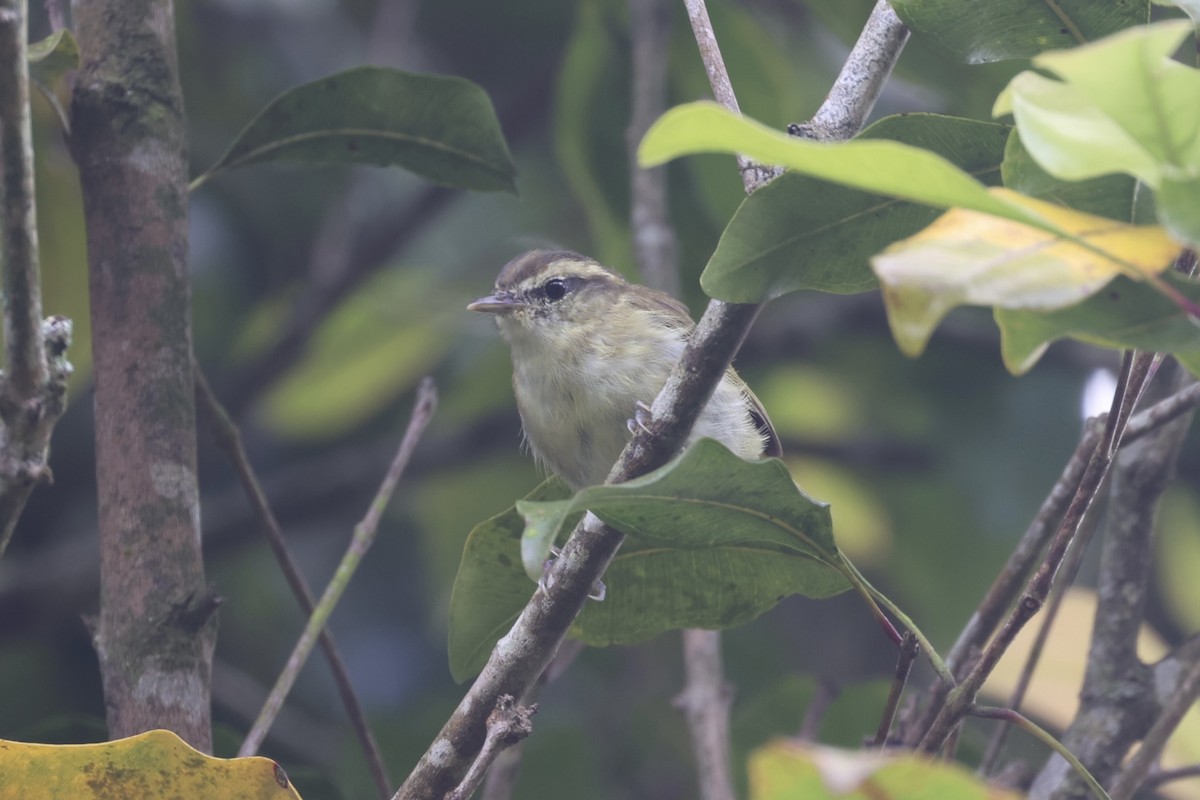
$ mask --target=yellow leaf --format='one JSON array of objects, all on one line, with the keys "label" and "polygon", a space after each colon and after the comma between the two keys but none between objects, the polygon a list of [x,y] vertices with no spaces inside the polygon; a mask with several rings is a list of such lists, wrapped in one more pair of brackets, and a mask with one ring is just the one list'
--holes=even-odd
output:
[{"label": "yellow leaf", "polygon": [[0,800],[106,800],[111,797],[126,800],[159,800],[163,798],[186,797],[190,800],[286,800],[300,800],[283,770],[273,761],[263,757],[218,759],[196,751],[170,731],[157,730],[124,739],[86,745],[46,745],[0,740]]},{"label": "yellow leaf", "polygon": [[1137,279],[1158,274],[1169,265],[1181,248],[1160,226],[1135,226],[1053,205],[1004,189],[988,190],[1010,204],[1021,205],[1064,233],[1060,236],[1010,220],[963,209],[951,209],[923,231],[890,247],[871,261],[881,283],[889,320],[898,345],[907,355],[919,355],[936,325],[954,306],[968,304],[1027,310],[1052,310],[1082,301],[1121,273]]}]

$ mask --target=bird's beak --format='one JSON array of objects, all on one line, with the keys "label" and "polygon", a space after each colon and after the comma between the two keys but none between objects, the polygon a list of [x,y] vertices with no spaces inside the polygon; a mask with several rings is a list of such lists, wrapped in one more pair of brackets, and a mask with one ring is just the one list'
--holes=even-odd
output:
[{"label": "bird's beak", "polygon": [[473,311],[492,313],[504,313],[514,310],[524,304],[513,292],[503,291],[498,291],[491,295],[480,298],[468,304],[467,309]]}]

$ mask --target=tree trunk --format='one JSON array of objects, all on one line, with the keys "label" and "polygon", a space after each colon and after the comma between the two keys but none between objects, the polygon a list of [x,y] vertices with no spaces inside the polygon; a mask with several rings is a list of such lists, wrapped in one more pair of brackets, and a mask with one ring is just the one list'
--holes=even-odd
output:
[{"label": "tree trunk", "polygon": [[101,607],[94,637],[102,674],[110,737],[117,738],[154,728],[171,729],[199,750],[211,750],[210,680],[216,600],[205,584],[200,539],[187,252],[187,142],[175,47],[173,10],[169,0],[86,0],[76,5],[75,14],[83,61],[74,92],[72,150],[80,172],[88,239],[95,381],[95,426],[101,561]]}]

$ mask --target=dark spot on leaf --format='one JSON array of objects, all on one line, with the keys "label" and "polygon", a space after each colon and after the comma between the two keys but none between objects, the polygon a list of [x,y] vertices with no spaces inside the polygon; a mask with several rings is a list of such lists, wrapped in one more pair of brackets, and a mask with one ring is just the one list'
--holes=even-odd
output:
[{"label": "dark spot on leaf", "polygon": [[286,788],[289,786],[289,782],[285,772],[281,766],[277,763],[274,763],[274,777],[276,781],[281,787]]},{"label": "dark spot on leaf", "polygon": [[1120,298],[1120,293],[1114,290],[1110,290],[1108,294],[1110,299],[1117,302]]},{"label": "dark spot on leaf", "polygon": [[359,148],[357,141],[353,139],[348,141],[346,146],[349,151],[353,152],[357,152]]},{"label": "dark spot on leaf", "polygon": [[507,567],[511,566],[513,562],[508,556],[503,554],[498,554],[497,560],[502,566]]},{"label": "dark spot on leaf", "polygon": [[1060,34],[1066,36],[1064,35],[1069,35],[1069,33],[1068,29],[1064,28],[1060,28]]}]

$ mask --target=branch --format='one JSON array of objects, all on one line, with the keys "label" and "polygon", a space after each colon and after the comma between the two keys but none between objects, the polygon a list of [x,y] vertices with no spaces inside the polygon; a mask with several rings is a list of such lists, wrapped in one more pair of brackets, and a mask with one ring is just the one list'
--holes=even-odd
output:
[{"label": "branch", "polygon": [[459,785],[445,795],[445,800],[468,800],[483,781],[488,767],[503,750],[516,744],[529,735],[532,730],[531,718],[537,711],[536,704],[528,707],[517,706],[512,695],[504,695],[497,699],[497,704],[487,719],[487,731],[484,744],[477,759]]},{"label": "branch", "polygon": [[[1081,708],[1064,735],[1063,742],[1098,779],[1108,784],[1132,745],[1152,726],[1159,711],[1151,670],[1138,659],[1137,640],[1142,624],[1153,557],[1154,519],[1163,493],[1169,485],[1189,420],[1182,417],[1123,449],[1114,467],[1106,517],[1106,527],[1097,586],[1098,600],[1081,697]],[[1071,798],[1082,795],[1082,786],[1064,774],[1063,762],[1053,759],[1044,767],[1031,788],[1031,797]]]},{"label": "branch", "polygon": [[1113,800],[1129,800],[1142,783],[1161,754],[1166,743],[1184,716],[1200,696],[1200,658],[1191,663],[1190,669],[1163,703],[1163,713],[1146,734],[1141,745],[1126,764],[1112,787],[1111,796]]},{"label": "branch", "polygon": [[909,36],[909,32],[886,0],[878,0],[859,38],[851,51],[825,101],[811,120],[794,126],[788,130],[793,134],[821,140],[849,139],[856,135],[866,122]]},{"label": "branch", "polygon": [[412,415],[396,455],[364,518],[355,528],[351,542],[333,577],[315,608],[283,671],[280,675],[254,725],[239,749],[240,758],[256,753],[324,627],[375,537],[380,520],[418,443],[436,408],[437,396],[432,379],[426,378],[419,385]]},{"label": "branch", "polygon": [[65,408],[66,382],[72,368],[63,355],[70,341],[70,321],[58,317],[42,322],[28,64],[26,3],[22,0],[0,1],[0,174],[2,178],[0,260],[3,271],[3,323],[7,371],[0,380],[0,556],[4,552],[29,495],[38,483],[51,479],[46,463],[48,443],[55,423]]},{"label": "branch", "polygon": [[716,631],[690,629],[682,631],[685,687],[675,698],[674,705],[684,713],[690,735],[697,768],[698,796],[703,800],[736,800],[730,766],[731,752],[729,727],[733,688],[725,681],[721,656],[721,635]]},{"label": "branch", "polygon": [[930,709],[937,709],[933,722],[919,744],[926,753],[937,752],[974,703],[980,687],[1026,623],[1042,608],[1067,550],[1074,538],[1111,465],[1132,405],[1141,392],[1145,371],[1149,369],[1150,360],[1127,357],[1120,387],[1115,393],[1106,428],[1085,467],[1078,486],[1050,542],[1041,564],[1028,583],[1016,607],[1009,613],[1001,630],[988,644],[962,683],[947,694],[943,704],[936,697]]},{"label": "branch", "polygon": [[[236,472],[271,549],[292,592],[306,617],[311,617],[314,612],[315,600],[305,578],[289,552],[280,526],[245,452],[240,432],[213,393],[200,367],[195,364],[195,391],[198,409],[207,419],[219,448],[225,452]],[[319,642],[327,660],[340,696],[381,797],[385,799],[391,795],[391,785],[380,749],[371,731],[331,632],[323,628],[319,635]]]}]

